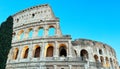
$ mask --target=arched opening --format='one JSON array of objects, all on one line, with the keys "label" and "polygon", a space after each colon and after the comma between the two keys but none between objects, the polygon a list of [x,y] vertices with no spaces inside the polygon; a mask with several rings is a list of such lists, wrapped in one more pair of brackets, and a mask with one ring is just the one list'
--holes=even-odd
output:
[{"label": "arched opening", "polygon": [[41,50],[40,46],[37,46],[35,50],[34,58],[35,56],[35,58],[40,57],[40,50]]},{"label": "arched opening", "polygon": [[80,53],[81,59],[81,60],[86,61],[87,58],[88,60],[88,53],[84,48],[83,51],[82,49]]},{"label": "arched opening", "polygon": [[110,62],[113,62],[112,59],[113,58],[110,58]]},{"label": "arched opening", "polygon": [[49,46],[47,49],[46,57],[53,57],[53,46]]},{"label": "arched opening", "polygon": [[98,56],[96,55],[94,55],[94,58],[97,63],[98,61]]},{"label": "arched opening", "polygon": [[55,34],[55,28],[52,26],[50,26],[49,31],[49,36],[54,36]]},{"label": "arched opening", "polygon": [[106,57],[106,67],[109,67],[110,66],[109,63],[108,57]]},{"label": "arched opening", "polygon": [[59,50],[59,56],[62,57],[66,57],[67,56],[66,45],[62,44],[61,43]]},{"label": "arched opening", "polygon": [[18,40],[22,40],[24,37],[24,31],[22,30],[21,29],[18,33]]},{"label": "arched opening", "polygon": [[29,32],[28,37],[28,38],[32,38],[33,34],[33,31],[31,27],[28,32]]},{"label": "arched opening", "polygon": [[38,30],[38,36],[40,36],[40,37],[44,35],[44,31],[43,27],[40,27]]},{"label": "arched opening", "polygon": [[22,58],[27,58],[28,57],[28,53],[29,49],[28,47],[25,51],[24,57]]},{"label": "arched opening", "polygon": [[102,65],[104,65],[104,60],[103,56],[100,56],[100,60]]},{"label": "arched opening", "polygon": [[103,50],[99,49],[99,54],[102,55],[102,51]]},{"label": "arched opening", "polygon": [[15,59],[16,60],[18,55],[19,49],[17,48],[16,47],[13,53],[13,59]]},{"label": "arched opening", "polygon": [[27,45],[26,47],[23,48],[22,54],[22,58],[27,58],[28,56],[29,49]]}]

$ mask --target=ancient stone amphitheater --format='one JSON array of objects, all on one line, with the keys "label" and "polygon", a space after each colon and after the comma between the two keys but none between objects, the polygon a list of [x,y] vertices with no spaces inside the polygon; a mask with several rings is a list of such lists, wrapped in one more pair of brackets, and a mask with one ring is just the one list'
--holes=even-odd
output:
[{"label": "ancient stone amphitheater", "polygon": [[[56,17],[53,12],[51,8],[48,4],[44,4],[42,5],[34,6],[21,11],[13,15],[14,22],[13,29],[14,33],[13,31],[12,47],[9,53],[8,58],[6,65],[6,69],[119,69],[118,62],[116,56],[116,54],[113,48],[106,44],[99,42],[87,39],[77,39],[73,41],[71,40],[71,36],[69,35],[63,35],[60,29],[59,18]],[[54,33],[55,34],[50,34],[50,30],[53,29]]]}]

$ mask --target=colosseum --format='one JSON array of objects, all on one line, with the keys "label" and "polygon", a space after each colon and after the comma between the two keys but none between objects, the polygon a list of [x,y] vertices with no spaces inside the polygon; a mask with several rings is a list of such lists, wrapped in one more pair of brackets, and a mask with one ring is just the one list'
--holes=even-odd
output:
[{"label": "colosseum", "polygon": [[[47,4],[43,4],[43,5],[34,6],[21,11],[13,15],[13,24],[14,22],[13,28],[12,47],[10,50],[7,61],[6,65],[6,69],[119,69],[119,65],[117,60],[115,50],[110,46],[101,42],[96,41],[87,39],[77,39],[73,41],[70,35],[63,35],[61,30],[60,27],[59,18],[56,17],[53,12],[51,7]],[[54,34],[50,34],[51,29],[55,30],[54,31]]]}]

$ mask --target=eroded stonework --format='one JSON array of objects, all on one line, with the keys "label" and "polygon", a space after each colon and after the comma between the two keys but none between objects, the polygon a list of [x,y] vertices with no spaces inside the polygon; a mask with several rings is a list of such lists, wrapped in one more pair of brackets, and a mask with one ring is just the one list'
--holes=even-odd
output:
[{"label": "eroded stonework", "polygon": [[[118,63],[114,49],[107,45],[100,42],[95,41],[86,39],[77,39],[73,41],[71,40],[71,36],[69,35],[63,35],[60,29],[59,20],[59,18],[55,17],[55,16],[51,8],[48,4],[44,4],[44,5],[35,6],[24,10],[14,15],[13,16],[14,22],[13,29],[14,33],[13,31],[12,47],[9,53],[7,62],[6,67],[6,69],[119,69]],[[52,29],[54,33],[53,34],[49,34],[51,33],[50,30]]]}]

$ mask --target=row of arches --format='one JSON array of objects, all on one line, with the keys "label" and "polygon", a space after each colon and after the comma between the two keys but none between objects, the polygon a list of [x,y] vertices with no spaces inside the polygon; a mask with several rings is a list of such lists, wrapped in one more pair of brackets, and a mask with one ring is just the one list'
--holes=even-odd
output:
[{"label": "row of arches", "polygon": [[[104,57],[101,55],[99,56],[95,54],[93,57],[96,63],[100,63],[99,62],[103,65],[107,67],[111,66],[109,65],[114,65],[112,63],[116,64],[116,63],[115,59],[110,58],[106,57],[108,56]],[[87,50],[83,49],[80,51],[80,56],[82,61],[87,61],[87,58],[89,61],[90,56],[89,58],[89,54]],[[103,53],[101,49],[99,49],[99,54],[102,54]],[[75,55],[77,55],[76,49],[75,51],[74,49]],[[91,56],[91,58],[92,58],[92,57]]]},{"label": "row of arches", "polygon": [[[67,57],[67,48],[65,44],[61,44],[59,48],[59,57]],[[48,45],[45,50],[46,54],[45,57],[53,57],[54,53],[54,46],[52,45]],[[41,49],[42,50],[40,46],[39,45],[35,45],[37,46],[34,46],[33,51],[33,57],[36,58],[40,57],[41,53]],[[29,48],[30,47],[26,46],[22,49],[21,55],[22,59],[23,57],[24,59],[28,57],[29,52]],[[15,48],[13,52],[13,58],[15,61],[18,57],[18,53],[20,52],[18,48]],[[31,57],[32,57],[32,56],[31,55]]]},{"label": "row of arches", "polygon": [[[34,34],[35,35],[41,37],[43,37],[45,34],[45,29],[43,27],[39,27],[35,30],[32,28],[28,28],[28,29],[24,31],[25,30],[21,30],[16,33],[17,32],[13,32],[13,39],[16,40],[21,40],[25,38],[32,38]],[[47,29],[48,36],[55,36],[56,32],[56,28],[53,26],[49,26],[48,31]]]},{"label": "row of arches", "polygon": [[[110,58],[101,56],[99,56],[95,54],[94,57],[94,58],[96,62],[96,63],[101,62],[102,65],[106,67],[114,66],[113,65],[113,63],[116,64],[115,61],[116,63],[115,59]],[[100,59],[100,60],[99,61],[99,59]]]},{"label": "row of arches", "polygon": [[[80,53],[79,58],[80,56],[82,61],[86,61],[89,57],[88,55],[89,55],[87,50],[83,49],[80,51]],[[75,50],[74,49],[75,57],[78,57],[77,51]]]}]

